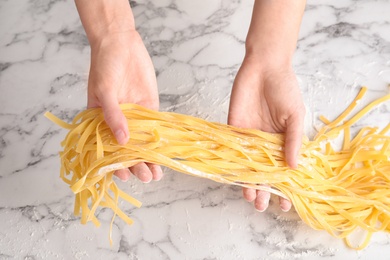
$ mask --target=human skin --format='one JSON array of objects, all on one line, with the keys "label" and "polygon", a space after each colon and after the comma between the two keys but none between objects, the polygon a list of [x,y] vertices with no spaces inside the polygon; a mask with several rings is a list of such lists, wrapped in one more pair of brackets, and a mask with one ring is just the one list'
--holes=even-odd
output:
[{"label": "human skin", "polygon": [[[126,119],[120,109],[119,104],[124,103],[135,103],[158,111],[159,105],[156,77],[152,62],[139,34],[135,29],[134,19],[128,1],[124,0],[109,1],[105,0],[76,0],[75,2],[84,28],[86,32],[91,48],[91,61],[88,84],[88,108],[95,107],[102,107],[105,119],[116,138],[119,144],[126,144],[131,136],[129,132]],[[130,171],[142,181],[146,183],[152,180],[159,180],[162,176],[161,166],[145,163],[140,163],[128,169],[123,169],[116,172],[117,177],[125,181],[131,176]]]},{"label": "human skin", "polygon": [[[285,156],[287,164],[292,168],[298,167],[298,154],[302,140],[305,109],[296,77],[292,67],[292,60],[296,45],[300,26],[306,2],[302,0],[289,1],[277,0],[257,0],[254,5],[252,18],[246,41],[246,55],[234,81],[230,102],[228,118],[228,123],[235,126],[246,128],[253,128],[268,132],[285,133]],[[269,204],[270,193],[265,191],[243,188],[244,198],[250,202],[254,201],[255,208],[260,211],[266,210]],[[291,207],[291,202],[280,197],[280,206],[283,211],[288,211]]]},{"label": "human skin", "polygon": [[[291,168],[297,167],[297,156],[301,143],[305,110],[297,81],[291,65],[305,4],[302,0],[291,1],[273,0],[255,0],[252,19],[246,42],[246,55],[234,82],[230,102],[228,123],[239,127],[254,128],[270,132],[282,132],[286,134],[285,147],[286,161]],[[159,106],[157,84],[152,62],[139,34],[135,29],[134,19],[128,0],[109,1],[105,0],[74,0],[91,47],[91,64],[88,85],[88,107],[102,107],[105,119],[120,145],[124,144],[131,138],[125,118],[118,106],[122,103],[133,103],[157,110]],[[161,179],[163,170],[157,165],[142,163],[130,168],[117,171],[116,175],[123,180],[127,180],[132,173],[144,182]],[[249,189],[243,189],[244,197],[249,201],[254,201],[256,210],[263,211],[268,207],[270,194],[266,192]],[[292,204],[287,200],[280,198],[281,210],[288,211]]]}]

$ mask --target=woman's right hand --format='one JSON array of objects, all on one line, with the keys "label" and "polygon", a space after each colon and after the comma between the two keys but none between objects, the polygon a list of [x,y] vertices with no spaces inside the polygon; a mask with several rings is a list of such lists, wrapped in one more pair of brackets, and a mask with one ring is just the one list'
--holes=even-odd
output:
[{"label": "woman's right hand", "polygon": [[[158,111],[159,103],[155,72],[152,62],[139,34],[135,29],[134,17],[128,0],[117,0],[113,1],[99,0],[74,0],[91,47],[91,63],[88,84],[88,108],[95,107],[102,107],[105,119],[119,144],[126,144],[131,137],[128,128],[126,119],[121,110],[119,104],[124,103],[135,103]],[[130,176],[130,171],[144,182],[149,182],[153,179],[158,181],[162,176],[161,166],[145,163],[140,163],[128,169],[119,170],[115,173],[121,180],[127,180]]]},{"label": "woman's right hand", "polygon": [[[91,42],[91,64],[88,85],[88,108],[97,107],[101,107],[103,111],[105,120],[109,126],[119,144],[126,144],[131,136],[128,129],[127,121],[120,108],[119,104],[124,103],[131,103],[138,104],[151,109],[158,110],[159,104],[157,85],[154,68],[150,57],[144,45],[140,36],[136,30],[127,30],[108,34],[98,40]],[[119,178],[125,181],[130,177],[130,171],[142,181],[146,183],[152,180],[159,180],[162,176],[162,171],[160,166],[147,163],[140,163],[128,169],[117,170],[116,174]]]}]

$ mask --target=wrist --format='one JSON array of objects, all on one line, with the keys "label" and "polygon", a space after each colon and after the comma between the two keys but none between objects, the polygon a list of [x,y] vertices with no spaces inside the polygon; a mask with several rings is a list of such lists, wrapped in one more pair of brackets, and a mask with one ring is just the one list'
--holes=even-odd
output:
[{"label": "wrist", "polygon": [[123,36],[130,35],[136,31],[134,25],[134,21],[127,17],[116,17],[113,21],[109,23],[105,23],[105,22],[98,26],[94,30],[87,33],[88,40],[92,48],[98,45],[105,39],[114,37],[115,38],[123,38]]},{"label": "wrist", "polygon": [[135,29],[129,29],[125,30],[117,31],[108,31],[104,34],[101,34],[96,37],[92,38],[94,39],[89,39],[90,46],[92,51],[93,52],[100,49],[105,47],[112,48],[127,49],[129,46],[129,44],[135,44],[140,41],[142,42],[138,33]]},{"label": "wrist", "polygon": [[246,47],[246,57],[256,63],[260,62],[264,69],[270,68],[274,69],[281,68],[286,69],[291,67],[293,55],[295,51],[298,37],[299,28],[305,5],[305,0],[290,1],[276,0],[271,1],[255,1],[252,18],[245,45]]},{"label": "wrist", "polygon": [[263,74],[267,74],[268,72],[279,71],[292,71],[292,56],[288,55],[283,55],[275,51],[265,50],[255,50],[247,48],[243,64],[252,68],[257,71],[257,73]]},{"label": "wrist", "polygon": [[89,1],[91,0],[75,0],[76,5],[84,28],[91,46],[95,45],[108,36],[135,30],[135,24],[134,19],[129,2],[126,0],[117,0],[113,1],[99,0]]}]

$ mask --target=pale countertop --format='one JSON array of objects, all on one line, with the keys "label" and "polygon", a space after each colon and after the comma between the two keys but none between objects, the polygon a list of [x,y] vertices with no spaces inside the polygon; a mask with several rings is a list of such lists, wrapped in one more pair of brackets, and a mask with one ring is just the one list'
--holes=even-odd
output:
[{"label": "pale countertop", "polygon": [[[134,178],[119,186],[143,202],[142,208],[127,211],[136,222],[130,227],[116,217],[113,233],[114,244],[111,248],[107,236],[112,212],[100,211],[102,227],[96,228],[91,224],[83,226],[73,214],[73,195],[69,187],[59,179],[59,143],[67,133],[44,118],[43,113],[48,110],[67,121],[86,106],[86,86],[88,75],[90,50],[73,1],[0,0],[0,259],[390,259],[389,233],[376,233],[367,249],[358,252],[347,248],[343,242],[322,231],[313,230],[300,220],[295,212],[283,213],[273,201],[268,212],[260,213],[242,198],[240,189],[166,170],[165,176],[161,181],[144,184]],[[205,0],[201,1],[181,0],[143,0],[132,2],[136,23],[154,63],[157,72],[162,110],[189,114],[213,121],[226,122],[231,85],[244,55],[244,42],[249,23],[253,1],[245,0]],[[368,86],[369,90],[364,104],[387,93],[390,80],[390,1],[351,1],[345,0],[331,1],[311,0],[307,4],[294,61],[294,65],[307,108],[306,134],[312,136],[319,125],[318,116],[323,114],[332,119],[347,106],[362,85]],[[390,103],[375,110],[359,123],[382,126],[390,120]]]}]

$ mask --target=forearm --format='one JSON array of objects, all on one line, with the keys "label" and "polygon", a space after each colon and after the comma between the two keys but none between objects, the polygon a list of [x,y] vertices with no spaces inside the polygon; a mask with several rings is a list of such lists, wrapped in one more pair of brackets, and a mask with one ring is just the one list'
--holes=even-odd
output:
[{"label": "forearm", "polygon": [[100,41],[106,36],[114,33],[121,33],[130,30],[135,30],[135,26],[134,19],[129,2],[126,0],[75,0],[76,6],[82,23],[91,46]]},{"label": "forearm", "polygon": [[267,65],[281,66],[290,65],[296,46],[301,22],[306,2],[305,0],[255,0],[252,18],[246,42],[246,55],[252,58],[268,63]]}]

